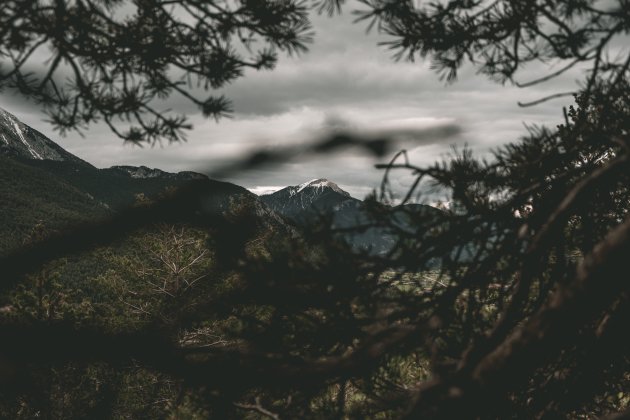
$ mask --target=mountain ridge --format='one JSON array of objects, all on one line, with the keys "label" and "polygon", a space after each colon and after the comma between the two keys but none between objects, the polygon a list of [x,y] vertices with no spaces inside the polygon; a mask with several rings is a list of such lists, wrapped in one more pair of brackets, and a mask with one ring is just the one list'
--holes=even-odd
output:
[{"label": "mountain ridge", "polygon": [[357,199],[326,178],[319,178],[300,184],[286,187],[275,192],[259,196],[264,203],[292,223],[307,230],[317,226],[330,229],[334,237],[341,240],[358,252],[382,255],[391,251],[398,241],[401,232],[412,234],[420,234],[417,223],[419,217],[429,220],[441,211],[428,205],[418,204],[410,204],[399,206],[383,206],[378,214],[374,213],[368,203]]},{"label": "mountain ridge", "polygon": [[[19,120],[16,116],[0,107],[0,155],[31,161],[45,161],[68,162],[96,169],[94,166],[64,149],[48,137]],[[119,171],[133,178],[159,178],[180,180],[184,181],[189,180],[209,179],[206,175],[190,171],[184,171],[173,173],[145,166],[117,165],[108,168],[103,168],[97,170],[106,170]]]},{"label": "mountain ridge", "polygon": [[205,175],[193,172],[171,173],[142,166],[137,167],[120,165],[109,168],[99,169],[68,152],[48,138],[20,121],[14,115],[0,109],[0,253],[21,245],[35,225],[45,226],[48,231],[58,231],[80,223],[102,220],[127,207],[156,199],[161,195],[192,182],[200,183],[199,211],[210,216],[227,211],[243,202],[255,202],[251,207],[261,225],[274,225],[284,231],[282,226],[283,220],[259,203],[255,195],[244,188],[227,182],[211,180]]},{"label": "mountain ridge", "polygon": [[[0,160],[5,161],[0,182],[0,209],[4,214],[4,229],[11,225],[22,237],[31,226],[46,217],[46,212],[28,207],[30,202],[36,202],[58,216],[60,224],[49,218],[53,228],[60,229],[74,219],[99,218],[133,205],[139,200],[151,200],[172,188],[177,188],[189,182],[200,181],[206,183],[203,213],[225,212],[244,198],[260,223],[275,226],[292,236],[297,228],[305,233],[326,223],[333,230],[344,231],[333,235],[357,251],[383,254],[392,249],[398,238],[396,231],[414,226],[415,214],[430,216],[439,210],[429,206],[420,205],[396,207],[382,206],[382,214],[376,215],[369,204],[353,197],[335,183],[325,178],[317,178],[264,195],[258,196],[238,185],[212,180],[205,175],[193,172],[172,173],[144,166],[120,165],[99,169],[75,156],[4,110],[0,110]],[[12,169],[23,174],[15,179],[11,177]],[[43,203],[40,197],[47,197]]]}]

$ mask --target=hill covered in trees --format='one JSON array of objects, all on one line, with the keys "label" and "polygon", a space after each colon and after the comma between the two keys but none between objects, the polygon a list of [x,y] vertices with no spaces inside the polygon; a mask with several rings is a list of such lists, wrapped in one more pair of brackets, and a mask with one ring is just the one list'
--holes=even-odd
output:
[{"label": "hill covered in trees", "polygon": [[99,169],[71,154],[43,135],[24,124],[8,112],[0,109],[0,135],[3,141],[0,145],[1,172],[0,185],[2,216],[0,223],[2,231],[3,251],[23,243],[29,231],[36,225],[41,225],[52,231],[59,231],[79,223],[103,219],[131,206],[145,204],[163,194],[194,181],[204,184],[212,203],[206,206],[208,212],[226,209],[230,200],[239,196],[256,197],[245,189],[232,184],[209,180],[205,175],[192,172],[168,173],[160,170],[143,167],[120,166],[104,169]]}]

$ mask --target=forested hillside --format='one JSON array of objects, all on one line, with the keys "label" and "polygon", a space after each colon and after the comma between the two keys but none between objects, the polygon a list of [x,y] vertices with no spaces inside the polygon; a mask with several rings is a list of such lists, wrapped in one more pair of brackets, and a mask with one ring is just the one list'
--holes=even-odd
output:
[{"label": "forested hillside", "polygon": [[[21,278],[11,290],[3,289],[0,313],[4,322],[16,322],[22,325],[82,325],[112,334],[126,334],[148,330],[161,331],[165,338],[193,347],[221,347],[230,343],[241,328],[231,314],[239,310],[237,306],[224,306],[218,313],[214,307],[224,294],[230,294],[239,288],[239,277],[230,264],[217,262],[217,256],[229,246],[224,234],[234,237],[242,223],[248,226],[242,258],[267,258],[284,251],[278,244],[297,240],[297,233],[248,191],[233,184],[214,181],[193,172],[174,174],[142,167],[118,167],[98,169],[63,151],[65,160],[40,159],[29,153],[21,155],[13,151],[0,154],[0,251],[6,255],[24,247],[28,248],[77,226],[111,222],[122,212],[148,208],[157,200],[163,200],[192,184],[199,195],[195,207],[189,210],[208,222],[205,228],[189,226],[185,223],[153,223],[137,227],[115,242],[81,252],[68,253]],[[0,400],[0,418],[30,419],[43,416],[47,418],[204,418],[208,412],[203,404],[194,403],[181,382],[143,366],[127,366],[123,369],[96,363],[29,367],[27,372],[2,372],[1,385],[11,384],[10,389],[3,388]],[[30,385],[23,389],[12,380],[16,374]],[[47,147],[62,150],[41,135]],[[65,340],[61,334],[54,340]],[[28,126],[20,125],[28,133]]]},{"label": "forested hillside", "polygon": [[2,199],[0,203],[0,236],[1,240],[0,249],[4,252],[11,248],[22,245],[27,238],[29,233],[38,225],[43,225],[52,230],[62,230],[74,224],[104,217],[111,212],[105,203],[96,199],[85,191],[70,183],[62,177],[54,175],[49,171],[35,167],[27,162],[0,156],[0,195]]}]

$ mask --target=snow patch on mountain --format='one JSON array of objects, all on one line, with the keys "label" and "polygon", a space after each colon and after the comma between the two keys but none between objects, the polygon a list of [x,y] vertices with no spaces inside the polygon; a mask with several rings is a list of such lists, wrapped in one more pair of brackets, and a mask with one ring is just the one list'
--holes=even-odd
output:
[{"label": "snow patch on mountain", "polygon": [[271,194],[261,195],[260,197],[263,202],[275,211],[290,219],[296,220],[307,217],[314,217],[323,210],[327,211],[334,208],[340,209],[350,202],[358,201],[350,196],[350,194],[342,189],[336,184],[324,178],[318,178],[293,186],[289,186]]},{"label": "snow patch on mountain", "polygon": [[324,178],[316,178],[296,186],[290,187],[290,195],[292,196],[301,192],[308,188],[311,188],[316,190],[323,191],[326,189],[329,189],[345,196],[351,197],[349,193],[343,190],[335,183],[328,180]]},{"label": "snow patch on mountain", "polygon": [[27,141],[21,128],[20,125],[15,117],[12,118],[14,118],[13,125],[15,131],[22,143],[26,146],[32,157],[39,160],[43,160],[43,158],[40,154],[36,152],[29,142]]},{"label": "snow patch on mountain", "polygon": [[37,131],[20,121],[13,115],[0,107],[0,138],[3,140],[0,143],[0,154],[4,154],[17,157],[36,160],[71,161],[84,163],[80,159],[64,150],[55,143]]}]

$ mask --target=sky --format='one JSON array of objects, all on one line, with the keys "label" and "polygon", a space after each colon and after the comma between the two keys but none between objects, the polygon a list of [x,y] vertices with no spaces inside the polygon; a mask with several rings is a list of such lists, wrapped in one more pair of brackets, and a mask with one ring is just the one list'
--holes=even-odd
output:
[{"label": "sky", "polygon": [[[362,6],[351,0],[341,16],[313,15],[315,40],[307,54],[282,58],[273,71],[249,72],[222,91],[234,102],[234,117],[218,121],[204,119],[195,107],[175,97],[167,105],[175,111],[186,113],[194,126],[186,142],[142,148],[125,144],[104,126],[92,125],[83,137],[73,133],[61,138],[44,120],[46,116],[34,106],[4,95],[0,97],[0,106],[43,133],[72,153],[98,167],[117,165],[144,165],[174,172],[188,170],[210,173],[217,167],[238,159],[253,150],[309,143],[335,127],[366,132],[376,131],[421,130],[456,125],[460,133],[448,137],[424,135],[401,143],[396,147],[407,149],[413,164],[427,165],[447,157],[453,146],[467,145],[479,156],[487,155],[490,150],[517,140],[526,133],[525,124],[554,126],[562,121],[562,107],[573,103],[571,98],[550,101],[534,107],[522,108],[517,103],[538,99],[552,93],[575,90],[583,75],[578,68],[548,83],[524,89],[495,83],[476,73],[472,66],[463,67],[456,83],[445,85],[430,68],[430,62],[395,62],[391,52],[377,43],[388,39],[376,33],[366,33],[364,23],[354,24],[351,11]],[[232,175],[226,179],[260,194],[316,178],[327,178],[358,198],[363,198],[380,184],[383,174],[373,166],[389,160],[395,151],[379,159],[351,149],[334,155],[318,156],[299,155],[282,164]],[[561,67],[561,63],[532,65],[520,72],[521,82],[534,79]],[[392,188],[402,194],[413,180],[408,174],[398,173],[392,177]]]}]

